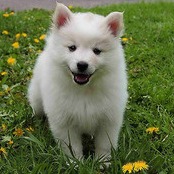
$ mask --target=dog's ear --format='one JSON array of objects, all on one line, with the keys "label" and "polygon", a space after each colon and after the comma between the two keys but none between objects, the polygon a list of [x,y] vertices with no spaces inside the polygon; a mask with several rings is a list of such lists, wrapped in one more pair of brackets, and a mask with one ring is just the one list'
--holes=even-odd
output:
[{"label": "dog's ear", "polygon": [[61,28],[63,26],[71,19],[72,13],[66,6],[62,4],[57,2],[57,5],[54,13],[53,16],[52,21],[53,19],[53,23],[56,27]]},{"label": "dog's ear", "polygon": [[108,29],[111,31],[111,35],[112,33],[115,37],[119,36],[119,38],[122,34],[123,28],[124,28],[123,17],[123,13],[119,12],[114,12],[110,13],[107,17],[106,15],[106,21]]}]

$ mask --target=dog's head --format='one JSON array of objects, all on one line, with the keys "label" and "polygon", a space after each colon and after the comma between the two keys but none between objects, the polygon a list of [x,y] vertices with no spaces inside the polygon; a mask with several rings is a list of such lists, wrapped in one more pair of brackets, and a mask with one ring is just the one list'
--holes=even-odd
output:
[{"label": "dog's head", "polygon": [[71,75],[74,82],[80,85],[87,84],[93,77],[98,72],[102,71],[103,68],[109,64],[113,64],[111,60],[113,56],[114,51],[117,45],[116,40],[119,42],[119,38],[121,34],[123,27],[123,13],[117,12],[111,13],[106,17],[90,13],[73,13],[65,6],[63,4],[57,3],[57,6],[53,16],[52,40],[54,43],[54,47],[57,52],[59,61],[65,66],[66,72]]}]

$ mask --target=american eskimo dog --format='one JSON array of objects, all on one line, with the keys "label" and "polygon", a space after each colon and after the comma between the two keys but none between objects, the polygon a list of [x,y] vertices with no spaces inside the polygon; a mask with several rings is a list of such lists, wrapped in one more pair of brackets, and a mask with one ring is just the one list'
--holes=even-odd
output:
[{"label": "american eskimo dog", "polygon": [[[124,58],[124,54],[120,40],[123,29],[123,13],[117,12],[113,12],[105,17],[103,16],[91,13],[73,13],[63,4],[58,3],[52,19],[53,23],[47,38],[44,50],[38,58],[34,70],[33,76],[30,83],[28,93],[29,101],[36,115],[40,115],[44,114],[47,116],[50,128],[55,139],[59,141],[65,153],[71,157],[73,151],[74,156],[79,159],[83,157],[82,136],[85,133],[94,136],[95,152],[95,157],[105,156],[110,157],[111,147],[116,148],[120,129],[122,125],[123,117],[128,96],[127,91],[127,82],[126,67]],[[67,147],[70,143],[72,150]]]}]

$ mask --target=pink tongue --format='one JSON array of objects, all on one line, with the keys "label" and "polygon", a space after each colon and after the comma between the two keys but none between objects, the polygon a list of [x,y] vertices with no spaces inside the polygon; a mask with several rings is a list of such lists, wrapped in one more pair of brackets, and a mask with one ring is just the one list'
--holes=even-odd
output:
[{"label": "pink tongue", "polygon": [[80,83],[87,82],[89,78],[89,75],[82,74],[78,74],[74,76],[75,80],[76,81]]},{"label": "pink tongue", "polygon": [[90,75],[84,74],[77,74],[75,75],[74,76],[74,81],[79,84],[82,85],[88,82],[89,80]]}]

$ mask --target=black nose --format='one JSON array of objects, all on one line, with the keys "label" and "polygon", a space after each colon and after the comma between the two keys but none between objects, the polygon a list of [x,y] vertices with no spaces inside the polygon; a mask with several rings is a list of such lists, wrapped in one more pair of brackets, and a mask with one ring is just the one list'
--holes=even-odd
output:
[{"label": "black nose", "polygon": [[80,72],[84,72],[86,69],[87,71],[88,65],[86,62],[82,61],[81,61],[77,63],[77,67]]}]

